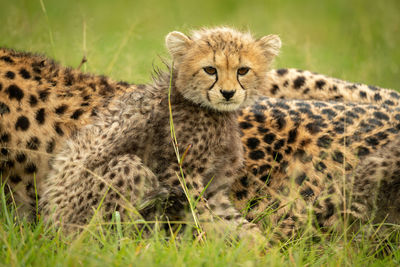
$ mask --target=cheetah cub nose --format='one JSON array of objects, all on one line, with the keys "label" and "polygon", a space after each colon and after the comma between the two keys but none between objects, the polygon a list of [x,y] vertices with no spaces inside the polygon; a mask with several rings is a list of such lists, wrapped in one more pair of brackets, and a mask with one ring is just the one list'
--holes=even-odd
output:
[{"label": "cheetah cub nose", "polygon": [[220,90],[221,93],[226,100],[229,101],[229,99],[233,97],[235,93],[235,91],[234,90],[230,91]]}]

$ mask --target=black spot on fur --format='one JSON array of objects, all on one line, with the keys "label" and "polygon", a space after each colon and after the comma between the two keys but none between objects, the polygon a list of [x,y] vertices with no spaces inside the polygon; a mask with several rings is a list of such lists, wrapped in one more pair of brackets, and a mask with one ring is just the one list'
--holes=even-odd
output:
[{"label": "black spot on fur", "polygon": [[26,159],[26,155],[23,153],[18,153],[16,156],[16,158],[17,162],[21,163],[25,161]]},{"label": "black spot on fur", "polygon": [[247,140],[247,147],[251,148],[249,149],[254,149],[259,145],[260,141],[256,138],[250,138],[248,139]]},{"label": "black spot on fur", "polygon": [[307,109],[311,109],[311,105],[305,102],[299,101],[297,102],[296,100],[295,104],[296,106],[301,107]]},{"label": "black spot on fur", "polygon": [[314,194],[313,190],[309,187],[307,187],[307,188],[301,191],[300,193],[304,198],[308,198],[314,195]]},{"label": "black spot on fur", "polygon": [[342,111],[346,109],[345,108],[343,105],[334,105],[333,107],[334,109]]},{"label": "black spot on fur", "polygon": [[365,114],[366,112],[363,108],[359,107],[354,107],[352,110],[357,113],[361,114]]},{"label": "black spot on fur", "polygon": [[57,122],[54,126],[54,128],[56,132],[59,136],[63,136],[64,134],[64,132],[58,123]]},{"label": "black spot on fur", "polygon": [[301,88],[304,85],[305,81],[305,77],[301,76],[299,76],[294,80],[293,85],[295,89],[297,89]]},{"label": "black spot on fur", "polygon": [[399,94],[396,92],[392,92],[391,91],[390,96],[396,99],[400,99],[400,94]]},{"label": "black spot on fur", "polygon": [[344,156],[342,152],[338,151],[334,151],[332,155],[332,159],[337,162],[339,163],[343,163],[344,159]]},{"label": "black spot on fur", "polygon": [[365,142],[370,146],[375,146],[379,144],[379,142],[377,138],[373,137],[369,137],[365,139]]},{"label": "black spot on fur", "polygon": [[303,182],[305,182],[303,181],[307,179],[307,177],[305,173],[303,173],[301,174],[295,178],[295,182],[299,185],[302,185]]},{"label": "black spot on fur", "polygon": [[279,117],[277,118],[276,119],[277,125],[277,129],[280,130],[284,128],[286,124],[286,121],[284,117]]},{"label": "black spot on fur", "polygon": [[30,73],[24,68],[21,68],[19,72],[20,75],[25,79],[30,79],[31,77]]},{"label": "black spot on fur", "polygon": [[8,63],[14,63],[13,59],[8,56],[1,56],[0,59],[1,60]]},{"label": "black spot on fur", "polygon": [[368,85],[368,89],[369,87],[372,91],[376,91],[379,89],[377,87],[372,85]]},{"label": "black spot on fur", "polygon": [[46,147],[46,152],[48,153],[52,153],[54,150],[55,144],[55,140],[53,139],[49,141],[48,140]]},{"label": "black spot on fur", "polygon": [[50,93],[48,89],[40,91],[39,92],[39,99],[44,102],[47,100]]},{"label": "black spot on fur", "polygon": [[334,118],[337,114],[336,112],[331,109],[327,108],[325,109],[323,109],[321,113],[324,114],[326,114],[330,120],[331,119]]},{"label": "black spot on fur", "polygon": [[288,110],[290,109],[290,106],[286,104],[283,102],[279,102],[275,104],[277,107]]},{"label": "black spot on fur", "polygon": [[340,125],[338,125],[334,127],[334,131],[339,134],[343,134],[344,132],[344,127],[341,123]]},{"label": "black spot on fur", "polygon": [[22,101],[21,100],[24,96],[24,94],[22,90],[17,86],[13,84],[7,88],[5,92],[7,93],[10,100],[15,99],[18,101]]},{"label": "black spot on fur", "polygon": [[4,148],[0,148],[2,149],[0,151],[2,155],[7,156],[9,152],[8,149]]},{"label": "black spot on fur", "polygon": [[0,141],[4,143],[9,142],[10,140],[10,135],[7,133],[5,133],[0,136]]},{"label": "black spot on fur", "polygon": [[[257,129],[259,133],[263,134],[269,132],[269,129],[259,126],[258,125]],[[399,121],[400,119],[400,114],[399,116]]]},{"label": "black spot on fur", "polygon": [[249,157],[254,160],[258,160],[263,158],[265,157],[265,153],[263,151],[259,150],[255,150],[255,151],[250,152]]},{"label": "black spot on fur", "polygon": [[272,154],[273,160],[274,160],[279,163],[283,158],[283,155],[280,153],[276,151],[275,150]]},{"label": "black spot on fur", "polygon": [[266,119],[265,115],[261,113],[256,113],[254,116],[255,120],[260,123],[264,123]]},{"label": "black spot on fur", "polygon": [[293,128],[295,129],[290,130],[288,134],[288,138],[287,143],[290,144],[295,142],[297,138],[297,128]]},{"label": "black spot on fur", "polygon": [[306,124],[306,128],[311,134],[315,134],[321,131],[319,125],[315,122],[310,123]]},{"label": "black spot on fur", "polygon": [[40,145],[40,140],[36,137],[35,136],[33,137],[28,141],[26,147],[28,148],[26,149],[34,150],[38,150],[38,148]]},{"label": "black spot on fur", "polygon": [[382,103],[385,104],[389,106],[392,106],[396,104],[394,102],[390,100],[387,100]]},{"label": "black spot on fur", "polygon": [[8,168],[13,168],[15,164],[14,161],[10,160],[8,160],[4,162],[4,166],[6,166]]},{"label": "black spot on fur", "polygon": [[240,182],[243,187],[248,187],[249,185],[249,181],[247,176],[242,176],[244,177],[240,178]]},{"label": "black spot on fur", "polygon": [[251,123],[247,122],[240,122],[239,127],[240,125],[240,128],[244,129],[248,129],[253,127],[253,125]]},{"label": "black spot on fur", "polygon": [[284,146],[285,140],[283,139],[279,139],[281,140],[276,141],[274,145],[274,150],[278,150],[282,147]]},{"label": "black spot on fur", "polygon": [[10,181],[15,184],[16,184],[22,181],[21,177],[20,176],[15,174],[16,175],[11,175],[10,177]]},{"label": "black spot on fur", "polygon": [[73,84],[74,80],[74,78],[69,69],[67,69],[65,74],[64,81],[65,86],[71,86]]},{"label": "black spot on fur", "polygon": [[270,90],[271,94],[274,95],[279,91],[279,86],[275,84],[273,84],[271,89]]},{"label": "black spot on fur", "polygon": [[375,126],[379,126],[379,127],[383,126],[383,123],[380,121],[376,119],[368,119],[368,123],[370,123],[371,127],[375,128]]},{"label": "black spot on fur", "polygon": [[322,148],[329,148],[331,144],[332,140],[332,138],[327,135],[323,135],[325,136],[320,137],[317,142],[317,145]]},{"label": "black spot on fur", "polygon": [[361,98],[367,98],[367,96],[366,92],[362,91],[360,91],[359,94]]},{"label": "black spot on fur", "polygon": [[247,197],[248,194],[247,190],[243,190],[235,192],[235,195],[238,200],[242,200],[242,199]]},{"label": "black spot on fur", "polygon": [[323,87],[326,83],[324,80],[317,80],[315,84],[315,87],[318,89],[322,89]]},{"label": "black spot on fur", "polygon": [[6,78],[10,79],[14,79],[15,77],[15,73],[11,71],[7,71],[5,75]]},{"label": "black spot on fur", "polygon": [[379,101],[383,99],[382,98],[380,94],[379,93],[375,93],[374,98],[375,101]]},{"label": "black spot on fur", "polygon": [[315,165],[317,166],[315,166],[318,171],[322,172],[328,167],[323,163],[325,162],[321,161],[320,162]]},{"label": "black spot on fur", "polygon": [[323,102],[317,101],[313,102],[312,101],[313,106],[320,108],[327,107],[327,104]]},{"label": "black spot on fur", "polygon": [[37,96],[31,95],[30,94],[29,103],[32,107],[33,107],[37,105],[38,101],[39,100],[35,97]]},{"label": "black spot on fur", "polygon": [[282,76],[288,73],[288,70],[286,69],[279,69],[276,71],[279,76]]},{"label": "black spot on fur", "polygon": [[55,109],[55,113],[59,115],[61,115],[67,110],[68,106],[64,104],[61,105]]},{"label": "black spot on fur", "polygon": [[375,134],[375,137],[379,140],[383,140],[387,138],[388,136],[388,134],[384,132],[377,132],[379,133]]},{"label": "black spot on fur", "polygon": [[29,128],[30,124],[29,119],[25,116],[20,116],[20,118],[19,116],[15,125],[15,129],[18,130],[26,131]]},{"label": "black spot on fur", "polygon": [[376,117],[374,118],[376,118],[380,120],[383,120],[388,121],[389,119],[389,115],[388,117],[385,113],[377,111],[372,114]]},{"label": "black spot on fur", "polygon": [[81,109],[77,109],[79,110],[74,111],[72,115],[71,114],[71,118],[76,120],[80,118],[79,117],[85,112]]},{"label": "black spot on fur", "polygon": [[257,207],[258,205],[259,207],[259,201],[256,199],[252,199],[248,201],[247,206],[249,209],[250,210],[251,210]]},{"label": "black spot on fur", "polygon": [[8,106],[9,105],[7,105],[4,103],[0,101],[0,115],[6,114],[10,112],[10,110]]},{"label": "black spot on fur", "polygon": [[268,174],[261,176],[259,179],[263,182],[268,186],[269,185],[271,181],[271,176],[269,172]]},{"label": "black spot on fur", "polygon": [[33,163],[28,163],[25,168],[25,173],[30,174],[32,174],[36,172],[37,170],[37,168],[35,164]]},{"label": "black spot on fur", "polygon": [[43,108],[39,109],[36,113],[36,117],[35,115],[36,120],[40,125],[44,124],[45,120],[45,110],[46,109]]},{"label": "black spot on fur", "polygon": [[275,134],[273,133],[267,133],[269,134],[265,134],[263,138],[264,142],[266,142],[268,144],[272,144],[275,139]]},{"label": "black spot on fur", "polygon": [[370,152],[368,148],[361,146],[359,146],[358,149],[357,155],[358,157],[362,157],[368,155]]}]

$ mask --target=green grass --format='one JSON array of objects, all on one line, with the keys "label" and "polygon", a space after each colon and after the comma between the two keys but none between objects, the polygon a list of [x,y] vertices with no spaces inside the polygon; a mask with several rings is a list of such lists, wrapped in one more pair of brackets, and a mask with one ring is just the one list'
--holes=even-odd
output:
[{"label": "green grass", "polygon": [[205,0],[199,1],[177,0],[134,0],[130,1],[118,0],[42,0],[47,11],[45,16],[39,0],[0,0],[0,45],[18,49],[39,52],[55,58],[63,64],[77,67],[86,52],[88,60],[87,71],[106,74],[118,79],[134,82],[148,82],[153,64],[160,65],[159,56],[167,57],[163,39],[167,33],[173,30],[187,31],[193,28],[217,25],[231,25],[244,30],[249,29],[258,36],[273,33],[279,34],[283,42],[282,52],[275,65],[279,67],[293,67],[311,70],[352,81],[358,81],[390,88],[400,89],[400,15],[400,1],[396,0],[377,1],[373,0],[306,0],[302,1],[290,0],[250,0],[246,1],[228,0]]},{"label": "green grass", "polygon": [[77,238],[65,237],[61,232],[50,225],[45,225],[40,218],[35,225],[17,218],[13,208],[5,205],[5,196],[2,187],[0,193],[0,266],[169,266],[318,266],[398,266],[400,262],[400,251],[393,245],[389,243],[393,250],[392,254],[388,256],[383,256],[382,247],[374,245],[369,241],[351,242],[345,242],[342,235],[328,237],[320,233],[321,241],[317,243],[311,241],[308,235],[290,242],[284,248],[278,246],[265,250],[259,248],[252,243],[244,241],[238,242],[234,241],[228,242],[222,238],[208,237],[207,241],[201,241],[191,238],[190,230],[176,239],[162,231],[154,231],[147,238],[128,227],[120,227],[117,220],[113,222],[118,227],[109,227],[109,225],[93,224],[88,226]]},{"label": "green grass", "polygon": [[[249,29],[258,36],[271,33],[279,34],[283,42],[282,52],[274,67],[292,67],[311,70],[344,79],[400,89],[400,15],[400,0],[377,1],[373,0],[338,0],[332,1],[310,0],[299,1],[259,0],[240,1],[230,0],[207,0],[199,1],[177,0],[113,1],[91,0],[84,1],[74,0],[16,0],[10,1],[0,0],[0,45],[21,50],[43,53],[66,65],[77,67],[84,55],[89,60],[82,68],[91,72],[109,75],[116,79],[139,83],[149,81],[152,65],[161,65],[159,57],[167,57],[164,45],[164,36],[171,30],[188,31],[202,26],[229,25],[245,30]],[[103,227],[103,232],[94,226],[78,238],[65,237],[51,226],[46,226],[40,219],[35,225],[19,220],[15,215],[12,207],[5,205],[4,194],[0,190],[0,266],[102,266],[117,265],[140,266],[267,266],[297,265],[318,266],[395,266],[400,264],[400,251],[394,247],[392,255],[383,257],[371,241],[352,242],[340,235],[328,238],[321,234],[322,241],[317,243],[309,242],[309,238],[304,237],[291,242],[283,249],[277,246],[265,251],[245,242],[226,242],[221,238],[208,238],[206,242],[198,242],[185,235],[176,240],[161,231],[144,238],[132,231]]]}]

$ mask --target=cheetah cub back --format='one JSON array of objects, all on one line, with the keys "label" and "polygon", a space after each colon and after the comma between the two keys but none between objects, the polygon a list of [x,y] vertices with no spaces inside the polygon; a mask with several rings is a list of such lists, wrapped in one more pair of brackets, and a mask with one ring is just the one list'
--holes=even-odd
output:
[{"label": "cheetah cub back", "polygon": [[[187,200],[178,177],[179,165],[171,140],[168,94],[170,83],[169,73],[161,73],[153,84],[138,87],[134,92],[126,93],[110,104],[106,111],[98,115],[98,119],[92,124],[83,128],[67,142],[62,152],[55,156],[53,168],[46,182],[46,190],[41,201],[46,219],[62,223],[65,228],[70,229],[75,225],[83,225],[88,222],[97,208],[102,216],[109,217],[116,210],[120,211],[124,220],[135,208],[146,218],[154,218],[154,214],[149,207],[143,208],[154,195],[163,200],[165,216],[170,220],[183,219]],[[277,35],[269,35],[256,40],[248,33],[243,33],[227,28],[215,28],[196,31],[189,37],[179,32],[172,32],[166,36],[166,45],[173,59],[170,101],[180,156],[187,150],[182,166],[184,177],[190,194],[196,199],[200,199],[196,207],[201,221],[218,221],[234,227],[241,226],[253,232],[254,226],[245,220],[231,204],[228,195],[230,187],[243,163],[243,154],[237,119],[239,109],[250,104],[257,92],[257,88],[265,87],[268,68],[272,60],[278,53],[281,43]]]}]

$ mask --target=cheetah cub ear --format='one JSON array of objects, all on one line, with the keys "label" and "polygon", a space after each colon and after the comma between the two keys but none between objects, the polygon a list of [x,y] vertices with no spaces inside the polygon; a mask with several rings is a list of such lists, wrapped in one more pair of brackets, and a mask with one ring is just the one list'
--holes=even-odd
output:
[{"label": "cheetah cub ear", "polygon": [[274,35],[273,34],[262,37],[256,41],[256,42],[263,51],[268,60],[272,60],[274,57],[278,55],[281,47],[281,41],[278,35]]},{"label": "cheetah cub ear", "polygon": [[166,37],[166,46],[173,59],[175,62],[179,62],[179,61],[183,55],[185,55],[187,51],[192,43],[193,42],[189,37],[182,33],[177,31],[174,31],[169,33]]}]

